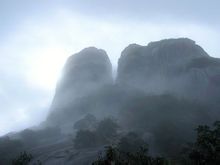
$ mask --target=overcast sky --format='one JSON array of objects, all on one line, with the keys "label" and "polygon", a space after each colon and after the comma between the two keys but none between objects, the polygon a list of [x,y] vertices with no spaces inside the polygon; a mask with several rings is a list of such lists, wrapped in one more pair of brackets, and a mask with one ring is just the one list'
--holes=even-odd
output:
[{"label": "overcast sky", "polygon": [[135,43],[143,45],[147,45],[150,41],[154,41],[169,38],[187,37],[193,39],[207,51],[211,56],[220,57],[220,36],[219,32],[220,24],[220,0],[183,0],[185,1],[176,0],[77,0],[0,0],[0,135],[13,131],[21,130],[30,126],[36,125],[45,119],[53,96],[56,83],[60,75],[61,70],[68,56],[75,53],[88,46],[95,46],[106,50],[115,68],[121,51],[130,43]]}]

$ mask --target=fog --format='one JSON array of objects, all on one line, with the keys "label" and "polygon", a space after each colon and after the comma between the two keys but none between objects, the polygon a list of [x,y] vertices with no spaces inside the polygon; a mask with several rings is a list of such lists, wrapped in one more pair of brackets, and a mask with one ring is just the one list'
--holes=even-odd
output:
[{"label": "fog", "polygon": [[[0,136],[4,136],[0,141],[0,147],[5,146],[8,150],[0,152],[6,155],[0,162],[6,162],[20,152],[26,150],[47,164],[53,164],[54,159],[46,160],[47,154],[57,155],[48,151],[55,146],[57,150],[68,149],[70,154],[86,149],[78,158],[71,159],[71,163],[80,164],[85,160],[96,157],[96,152],[105,145],[115,143],[124,138],[137,138],[142,145],[143,141],[148,143],[150,155],[173,157],[178,157],[183,145],[194,140],[196,135],[194,131],[198,125],[210,125],[215,121],[219,120],[220,78],[220,50],[219,46],[220,40],[219,30],[220,26],[218,7],[220,3],[216,0],[211,3],[207,1],[191,1],[187,0],[183,2],[172,0],[165,1],[159,0],[118,1],[114,0],[106,1],[96,0],[89,2],[63,0],[47,1],[9,0],[0,2],[0,17],[1,21],[0,32],[0,78]],[[94,144],[90,144],[86,139],[82,140],[84,136],[94,139]],[[73,138],[73,147],[68,148]],[[93,151],[87,153],[88,148]],[[184,136],[179,137],[182,132]]]},{"label": "fog", "polygon": [[[188,161],[193,163],[194,159],[190,155],[194,152],[194,148],[187,145],[189,142],[193,143],[196,139],[202,138],[207,134],[196,133],[194,129],[198,127],[197,131],[207,131],[208,141],[213,131],[213,138],[220,136],[214,133],[220,129],[217,121],[219,120],[220,78],[220,59],[209,56],[206,51],[193,40],[186,38],[178,38],[176,39],[166,39],[154,42],[150,42],[147,46],[132,44],[124,48],[118,61],[117,71],[115,73],[108,55],[105,50],[94,47],[87,47],[69,57],[65,63],[55,89],[55,94],[47,111],[49,112],[44,120],[37,126],[28,128],[15,133],[13,132],[0,138],[0,152],[2,156],[0,158],[0,163],[10,163],[15,164],[20,161],[24,162],[50,164],[58,163],[71,164],[91,164],[96,162],[97,152],[104,154],[106,146],[110,146],[109,150],[119,156],[111,159],[106,156],[97,160],[98,162],[107,161],[126,161],[136,163],[143,160],[133,160],[136,154],[140,154],[139,147],[145,147],[146,151],[141,159],[154,160],[160,159],[165,162],[172,162],[184,164]],[[19,109],[21,119],[25,120],[25,113]],[[214,124],[214,130],[208,130],[213,122]],[[219,161],[217,156],[213,161]],[[202,142],[193,144],[196,146]],[[212,147],[216,147],[215,142]]]}]

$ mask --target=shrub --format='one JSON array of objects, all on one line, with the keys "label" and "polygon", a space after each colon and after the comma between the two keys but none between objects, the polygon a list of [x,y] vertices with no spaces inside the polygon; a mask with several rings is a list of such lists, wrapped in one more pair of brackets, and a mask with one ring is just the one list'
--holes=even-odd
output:
[{"label": "shrub", "polygon": [[205,125],[201,126],[200,126],[196,129],[197,133],[197,135],[196,142],[191,144],[186,151],[186,152],[188,155],[189,160],[190,158],[191,164],[208,165],[219,165],[220,163],[220,121],[218,121],[213,124],[213,128],[209,128],[211,127]]},{"label": "shrub", "polygon": [[109,165],[113,164],[120,165],[167,165],[168,163],[169,162],[165,159],[160,157],[153,158],[155,157],[148,156],[148,149],[146,148],[140,147],[140,148],[137,152],[131,153],[129,152],[125,153],[121,151],[116,147],[115,147],[110,146],[106,147],[105,155],[103,156],[99,156],[98,160],[95,161],[91,164],[94,165]]},{"label": "shrub", "polygon": [[12,161],[12,165],[28,165],[31,161],[33,158],[34,157],[30,154],[25,153],[27,152],[21,152],[23,153],[19,153],[21,154],[16,158],[13,160]]},{"label": "shrub", "polygon": [[17,155],[18,153],[24,149],[23,143],[21,141],[17,140],[13,140],[6,136],[7,137],[1,137],[0,140],[0,164],[9,164],[11,163],[11,159]]}]

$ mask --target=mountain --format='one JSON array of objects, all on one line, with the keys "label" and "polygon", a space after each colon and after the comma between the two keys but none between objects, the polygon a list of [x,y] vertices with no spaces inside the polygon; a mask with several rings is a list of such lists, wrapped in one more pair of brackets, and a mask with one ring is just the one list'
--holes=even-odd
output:
[{"label": "mountain", "polygon": [[192,40],[185,38],[181,38],[177,39],[168,39],[150,43],[146,46],[141,46],[133,43],[123,50],[120,58],[118,62],[118,71],[117,82],[123,86],[127,86],[131,88],[136,88],[144,91],[149,94],[161,94],[168,93],[184,98],[202,101],[209,99],[215,100],[220,91],[220,59],[211,57],[199,46]]},{"label": "mountain", "polygon": [[125,48],[122,52],[118,62],[117,76],[115,82],[113,82],[112,73],[112,66],[107,54],[104,50],[92,47],[86,48],[70,57],[67,61],[63,71],[63,75],[60,82],[58,82],[55,95],[50,109],[50,113],[45,123],[50,126],[56,125],[70,129],[72,129],[73,123],[87,114],[91,113],[99,118],[110,115],[116,117],[129,103],[134,101],[138,97],[143,97],[151,95],[170,95],[177,98],[195,102],[209,104],[210,110],[219,106],[220,92],[220,59],[211,57],[198,45],[192,40],[185,38],[180,38],[176,39],[167,39],[150,43],[146,46],[141,46],[136,44],[132,44]]},{"label": "mountain", "polygon": [[[26,150],[34,155],[34,161],[40,160],[44,164],[91,164],[98,156],[98,152],[105,150],[104,146],[112,144],[119,141],[121,137],[132,132],[130,136],[135,134],[150,145],[149,153],[153,155],[165,156],[171,158],[177,158],[184,145],[188,142],[193,141],[195,134],[193,130],[199,125],[204,124],[208,124],[220,119],[219,111],[220,107],[220,59],[211,57],[198,45],[192,40],[185,38],[169,39],[149,43],[146,47],[135,44],[131,44],[122,51],[121,56],[118,61],[117,76],[113,81],[112,72],[112,66],[107,54],[104,50],[93,47],[86,48],[79,52],[69,57],[63,69],[63,75],[57,85],[50,112],[45,122],[38,128],[25,130],[0,139],[0,151],[4,156],[0,157],[0,164],[6,164],[16,155],[22,150]],[[110,140],[103,139],[105,132],[108,136],[111,129],[108,124],[102,121],[106,119],[112,118],[116,120],[119,127],[116,136]],[[83,148],[78,148],[74,146],[73,139],[78,137],[78,141]],[[81,131],[81,135],[77,132]],[[5,149],[1,150],[1,146]]]},{"label": "mountain", "polygon": [[[219,102],[220,98],[220,59],[211,57],[198,45],[193,40],[185,38],[179,38],[177,39],[167,39],[150,43],[146,46],[142,46],[135,44],[131,44],[122,51],[121,56],[118,61],[117,77],[113,82],[112,73],[112,67],[109,59],[104,50],[98,49],[93,47],[87,48],[72,56],[68,59],[63,71],[63,77],[58,84],[55,96],[51,107],[51,111],[45,123],[50,126],[57,126],[67,133],[73,131],[73,127],[74,123],[89,114],[94,115],[98,120],[110,116],[116,118],[123,130],[133,130],[141,132],[147,132],[154,137],[154,140],[159,142],[169,144],[167,141],[161,142],[160,136],[162,125],[164,130],[172,128],[170,134],[172,138],[178,136],[180,129],[185,135],[180,138],[171,140],[176,142],[170,154],[175,154],[180,143],[187,141],[192,137],[192,131],[195,126],[202,123],[207,123],[218,119],[220,106]],[[156,152],[162,153],[168,149],[167,146],[163,147],[154,144]]]},{"label": "mountain", "polygon": [[63,70],[63,75],[60,82],[58,82],[55,95],[50,109],[50,113],[48,117],[47,122],[53,124],[58,124],[66,121],[66,118],[69,117],[69,121],[70,119],[79,115],[76,112],[78,111],[73,108],[77,109],[77,102],[80,102],[81,99],[91,94],[97,90],[113,83],[112,72],[112,66],[110,61],[105,51],[101,49],[98,49],[94,47],[90,47],[84,49],[78,53],[75,54],[70,57],[69,58],[66,63]]}]

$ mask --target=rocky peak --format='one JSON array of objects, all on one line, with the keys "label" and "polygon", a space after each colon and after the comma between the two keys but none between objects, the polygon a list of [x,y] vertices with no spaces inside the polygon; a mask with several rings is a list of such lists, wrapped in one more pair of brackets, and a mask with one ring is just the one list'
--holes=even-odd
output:
[{"label": "rocky peak", "polygon": [[112,66],[107,54],[104,50],[93,47],[89,47],[84,49],[81,51],[69,57],[65,65],[63,70],[63,74],[61,80],[57,85],[56,91],[51,107],[51,112],[48,117],[48,120],[52,121],[56,121],[61,120],[65,121],[65,116],[68,112],[68,117],[76,115],[76,110],[72,109],[77,101],[83,97],[85,97],[98,90],[108,85],[113,83],[112,72]]},{"label": "rocky peak", "polygon": [[79,85],[81,86],[86,83],[86,84],[90,83],[91,84],[95,83],[99,83],[103,84],[112,82],[112,68],[111,63],[105,51],[101,49],[98,49],[94,47],[90,47],[84,49],[78,53],[75,54],[69,57],[63,71],[63,76],[61,84],[61,86],[69,87],[70,86],[71,87],[75,85]]},{"label": "rocky peak", "polygon": [[209,89],[210,83],[211,82],[210,77],[215,77],[219,75],[220,71],[220,65],[219,61],[211,57],[198,45],[192,40],[185,38],[180,38],[178,39],[167,39],[155,42],[151,42],[146,46],[141,46],[136,44],[132,44],[123,50],[120,58],[118,62],[118,70],[117,81],[119,84],[126,85],[140,89],[145,91],[149,93],[177,93],[182,96],[184,95],[184,92],[190,94],[198,96],[205,95],[206,91],[202,89]]},{"label": "rocky peak", "polygon": [[150,57],[154,58],[158,58],[158,60],[160,60],[159,58],[163,59],[163,60],[167,59],[168,60],[180,60],[188,58],[193,59],[191,58],[204,57],[208,57],[209,55],[198,45],[193,40],[186,38],[181,38],[177,39],[166,39],[159,41],[154,42],[150,42],[147,46],[143,46],[136,44],[131,44],[122,51],[121,57],[119,60],[119,64],[123,59],[124,58],[130,58],[134,56],[139,56],[136,58],[150,58]]}]

